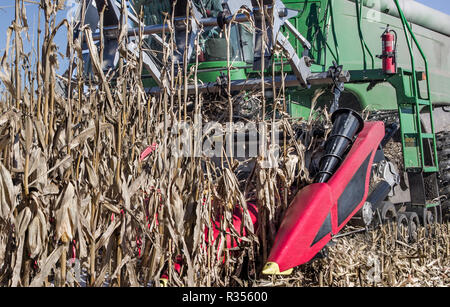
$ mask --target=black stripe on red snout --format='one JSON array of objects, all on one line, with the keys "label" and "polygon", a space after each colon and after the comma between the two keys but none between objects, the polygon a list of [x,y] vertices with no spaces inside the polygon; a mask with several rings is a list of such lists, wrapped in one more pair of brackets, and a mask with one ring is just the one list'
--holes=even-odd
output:
[{"label": "black stripe on red snout", "polygon": [[366,190],[366,181],[369,165],[371,158],[372,152],[365,160],[358,170],[354,175],[342,194],[341,195],[338,200],[338,225],[342,225],[349,216],[361,203],[363,201]]},{"label": "black stripe on red snout", "polygon": [[331,233],[332,229],[331,217],[331,213],[330,213],[322,225],[313,242],[311,245],[312,246],[319,242],[320,241],[327,235]]},{"label": "black stripe on red snout", "polygon": [[[346,188],[341,195],[338,200],[338,225],[341,225],[358,206],[363,200],[366,190],[366,180],[369,164],[372,154],[372,152],[365,160],[358,170],[353,176]],[[321,241],[324,237],[332,232],[331,212],[322,225],[317,234],[311,246],[312,246]]]}]

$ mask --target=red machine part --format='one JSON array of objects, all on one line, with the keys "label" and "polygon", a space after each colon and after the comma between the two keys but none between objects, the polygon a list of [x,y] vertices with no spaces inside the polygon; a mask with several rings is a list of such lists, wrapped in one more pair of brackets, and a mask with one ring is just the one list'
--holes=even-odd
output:
[{"label": "red machine part", "polygon": [[395,32],[387,27],[386,31],[382,34],[382,54],[381,59],[382,57],[383,71],[387,74],[396,74],[397,70],[396,52],[395,47],[396,49],[396,36]]},{"label": "red machine part", "polygon": [[331,240],[332,236],[337,234],[362,207],[368,196],[371,170],[375,154],[385,134],[384,124],[380,122],[368,122],[357,138],[352,148],[339,168],[327,183],[321,183],[309,185],[300,191],[287,211],[278,232],[266,265],[263,271],[264,274],[289,274],[291,269],[309,261]]},{"label": "red machine part", "polygon": [[[358,136],[354,144],[342,164],[328,182],[309,185],[300,191],[289,208],[281,225],[268,259],[268,264],[276,264],[278,274],[282,274],[294,267],[310,261],[331,239],[333,235],[337,234],[362,207],[367,198],[370,179],[370,174],[375,154],[385,134],[384,124],[380,122],[368,122]],[[236,206],[233,215],[233,229],[245,238],[247,230],[244,226],[241,233],[242,215],[242,208]],[[221,216],[213,221],[211,244],[220,238],[220,231]],[[256,204],[247,203],[248,211],[255,230],[258,224],[257,218],[258,212]],[[232,239],[229,227],[225,232],[226,246],[232,248],[237,246],[237,241]],[[167,284],[167,276],[163,275],[161,279],[162,284]],[[209,238],[210,229],[205,228],[205,237]],[[180,266],[178,261],[175,265],[178,272]]]},{"label": "red machine part", "polygon": [[[241,234],[242,212],[243,214],[242,208],[236,206],[233,213],[233,229],[243,237],[247,237],[247,230],[244,226]],[[256,231],[258,223],[257,218],[258,214],[258,210],[256,205],[252,203],[247,203],[248,213],[254,228]],[[218,238],[220,234],[220,222],[221,224],[220,218],[214,221],[213,224],[212,235],[212,239],[211,244],[215,242]],[[227,248],[232,248],[237,246],[237,241],[233,240],[229,228],[226,231],[226,244]],[[207,227],[205,230],[205,237],[208,238],[209,229]]]},{"label": "red machine part", "polygon": [[[233,213],[233,226],[234,230],[242,236],[245,237],[247,236],[247,230],[244,226],[241,233],[241,226],[243,218],[242,214],[243,212],[242,208],[236,206]],[[247,203],[247,207],[251,221],[255,230],[257,229],[258,223],[257,219],[258,213],[257,206],[252,203]],[[220,232],[221,217],[219,217],[213,222],[212,236],[211,245],[220,237],[221,230]],[[226,247],[230,249],[237,246],[236,240],[233,240],[231,235],[230,228],[227,228],[226,233],[225,231]],[[180,273],[183,260],[182,256],[178,255],[174,264],[174,268],[177,273]],[[160,280],[160,284],[164,287],[168,285],[168,273],[164,272],[161,276]],[[205,227],[205,238],[207,238],[206,242],[208,242],[209,234],[209,229]],[[225,262],[225,257],[223,256],[221,261]],[[216,260],[220,260],[219,258]]]}]

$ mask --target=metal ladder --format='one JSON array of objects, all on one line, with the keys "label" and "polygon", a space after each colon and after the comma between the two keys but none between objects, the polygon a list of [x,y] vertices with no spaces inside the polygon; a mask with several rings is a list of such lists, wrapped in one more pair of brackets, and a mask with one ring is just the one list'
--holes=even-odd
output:
[{"label": "metal ladder", "polygon": [[[397,95],[403,94],[398,101],[399,113],[401,128],[401,136],[404,155],[404,161],[405,169],[409,172],[435,173],[439,171],[437,149],[432,105],[429,80],[428,63],[425,55],[400,7],[398,0],[394,0],[400,16],[409,50],[411,61],[411,71],[399,68],[399,81],[395,82],[397,86]],[[424,133],[421,124],[420,110],[427,106],[429,110],[431,129],[430,133]],[[418,49],[425,64],[425,72],[416,72],[412,40]],[[421,97],[419,85],[418,81],[425,81],[427,89],[427,97]],[[431,165],[427,165],[425,160],[425,146],[431,146],[431,157],[427,157],[432,161]]]}]

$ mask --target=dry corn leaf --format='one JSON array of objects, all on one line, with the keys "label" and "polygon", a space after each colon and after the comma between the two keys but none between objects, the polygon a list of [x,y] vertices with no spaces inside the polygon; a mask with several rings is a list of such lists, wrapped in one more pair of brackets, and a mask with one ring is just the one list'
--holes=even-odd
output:
[{"label": "dry corn leaf", "polygon": [[0,161],[0,198],[1,196],[0,203],[0,217],[5,220],[10,220],[10,213],[15,209],[16,205],[17,190],[13,184],[12,179],[10,172],[6,169]]},{"label": "dry corn leaf", "polygon": [[35,258],[42,253],[45,249],[45,245],[47,241],[48,236],[47,235],[47,225],[45,217],[41,210],[38,209],[36,214],[28,227],[27,246],[30,253],[29,258]]},{"label": "dry corn leaf", "polygon": [[74,187],[70,181],[66,187],[64,191],[60,197],[58,203],[58,208],[55,213],[56,221],[56,239],[59,240],[65,235],[70,239],[68,240],[73,240],[76,230],[78,215],[78,205]]}]

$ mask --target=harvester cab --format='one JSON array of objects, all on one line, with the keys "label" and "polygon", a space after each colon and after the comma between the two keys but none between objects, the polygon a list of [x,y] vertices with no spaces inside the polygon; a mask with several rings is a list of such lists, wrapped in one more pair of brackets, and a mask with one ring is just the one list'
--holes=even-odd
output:
[{"label": "harvester cab", "polygon": [[[174,63],[179,69],[196,61],[211,63],[218,68],[225,69],[227,61],[236,65],[249,66],[256,71],[269,67],[273,59],[276,46],[281,47],[289,61],[293,74],[286,77],[284,81],[287,87],[299,87],[308,88],[314,85],[328,85],[350,81],[349,73],[341,69],[337,74],[334,66],[325,72],[312,73],[310,67],[313,60],[307,55],[311,45],[305,38],[288,20],[298,14],[296,10],[289,9],[279,0],[264,0],[262,10],[258,1],[250,1],[224,0],[219,7],[218,1],[142,1],[146,20],[150,25],[143,25],[137,18],[132,6],[123,9],[117,0],[87,0],[80,3],[75,35],[77,39],[82,24],[89,25],[93,33],[88,39],[95,43],[102,39],[104,44],[103,70],[117,67],[118,63],[120,45],[118,40],[125,35],[129,37],[126,47],[133,55],[138,53],[138,36],[142,35],[145,40],[154,46],[162,48],[165,43],[163,36],[175,35],[176,47],[169,61]],[[163,88],[167,88],[170,78],[167,67],[163,65],[150,47],[144,49],[143,64],[157,86],[149,89],[151,93],[159,92]],[[231,91],[251,89],[261,83],[261,79],[243,78],[231,80]],[[200,92],[215,92],[222,87],[213,80],[202,80],[205,84],[197,86]],[[295,49],[281,30],[282,27],[300,42],[305,50],[302,55],[298,55]],[[227,42],[222,31],[229,26],[230,42],[229,54],[227,56]],[[103,14],[103,31],[99,31],[99,18]],[[254,26],[256,31],[249,31],[245,24],[251,22]],[[163,13],[156,14],[161,8],[167,10],[166,20]],[[173,30],[169,26],[169,20],[173,14]],[[275,86],[281,86],[281,78],[277,77]],[[266,88],[270,88],[272,83],[268,77]],[[200,46],[196,46],[195,41],[200,35]],[[88,52],[89,44],[83,44],[84,49]],[[127,23],[122,22],[124,14],[128,19]],[[194,92],[194,86],[189,86],[189,91]]]}]

